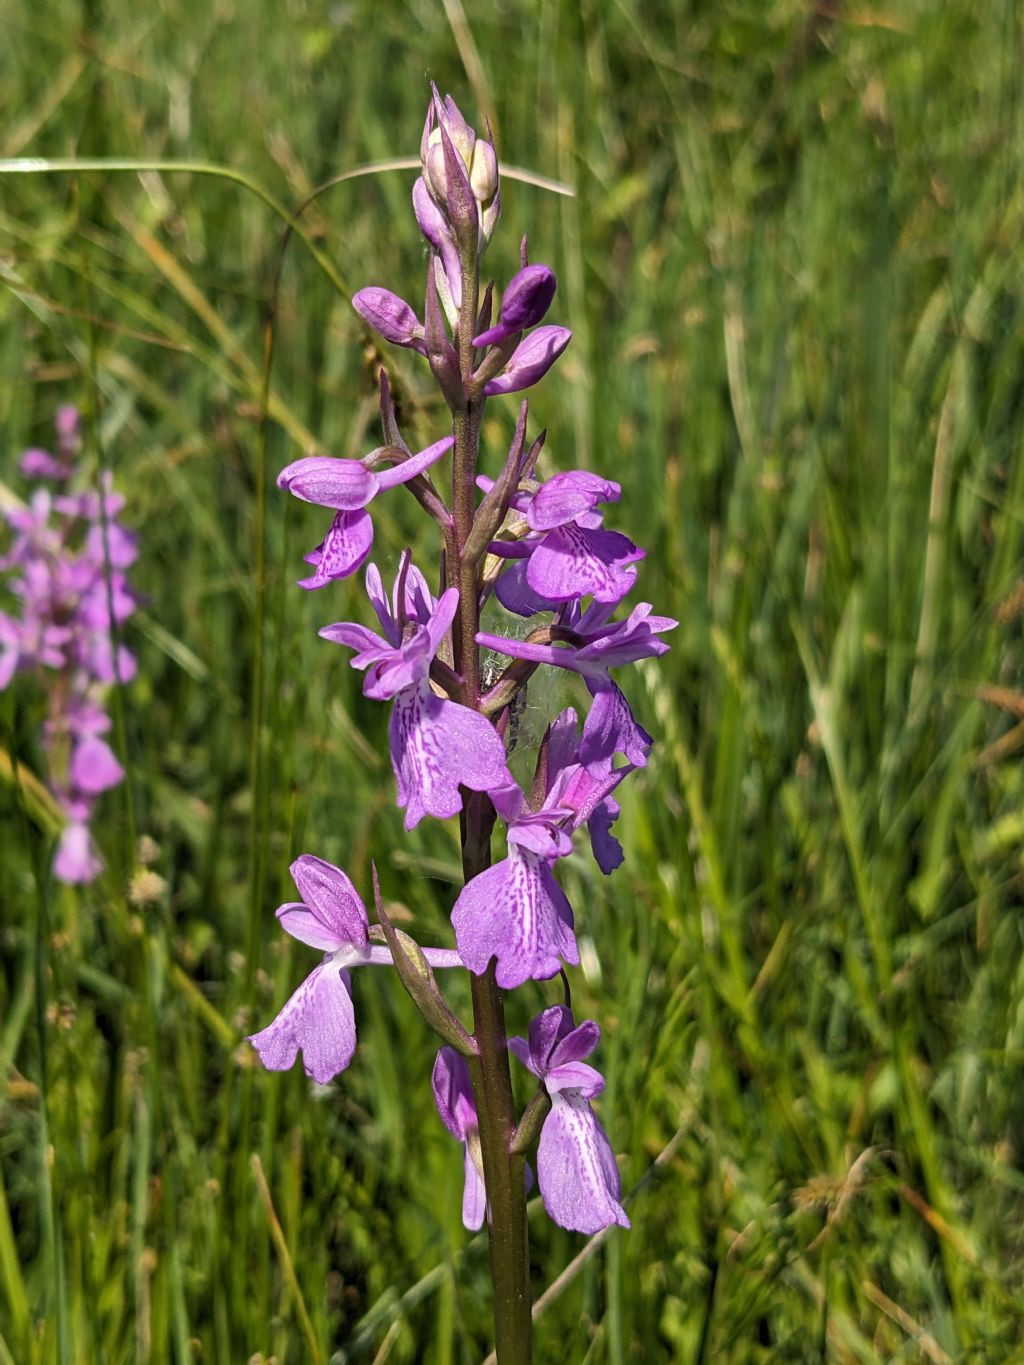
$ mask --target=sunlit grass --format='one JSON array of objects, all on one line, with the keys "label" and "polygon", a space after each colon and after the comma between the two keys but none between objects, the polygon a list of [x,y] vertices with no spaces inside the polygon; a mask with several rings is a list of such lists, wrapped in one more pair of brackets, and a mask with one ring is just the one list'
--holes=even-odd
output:
[{"label": "sunlit grass", "polygon": [[[491,107],[507,160],[572,185],[575,199],[508,182],[494,276],[514,268],[520,233],[560,274],[552,318],[574,327],[573,346],[530,403],[552,470],[583,461],[624,484],[613,521],[648,546],[641,595],[680,620],[670,655],[626,684],[658,749],[622,802],[627,864],[608,881],[578,856],[564,875],[590,966],[573,980],[578,1013],[602,1022],[603,1119],[619,1153],[634,1226],[582,1262],[538,1322],[538,1361],[1010,1360],[1022,1347],[1024,973],[1020,967],[1022,422],[1020,17],[1011,3],[843,11],[794,5],[477,4],[462,29],[457,7],[56,4],[36,10],[7,2],[0,56],[0,156],[126,157],[230,166],[288,209],[341,170],[416,151],[428,74],[465,104]],[[243,186],[205,175],[0,175],[0,483],[17,495],[16,455],[47,438],[58,401],[77,401],[88,414],[89,460],[112,467],[143,545],[136,575],[150,600],[129,631],[142,666],[123,698],[126,782],[102,807],[107,876],[81,893],[38,879],[53,840],[30,681],[0,695],[0,1362],[297,1361],[323,1360],[480,1361],[490,1346],[485,1245],[459,1224],[461,1164],[429,1097],[433,1043],[405,996],[379,973],[356,979],[360,1056],[328,1091],[257,1069],[242,1036],[270,1017],[310,962],[272,930],[292,856],[307,850],[345,865],[365,893],[371,856],[413,933],[441,942],[455,892],[456,832],[429,821],[405,835],[383,746],[386,716],[315,627],[362,610],[356,585],[305,595],[292,586],[324,517],[277,494],[272,475],[310,444],[350,456],[375,443],[374,359],[344,291],[372,281],[417,298],[424,266],[402,172],[335,186],[309,208],[285,258],[276,314],[265,459],[259,442],[265,318],[284,224]],[[434,440],[441,416],[413,356],[386,355],[411,444]],[[538,1295],[583,1245],[536,1214],[530,1223]],[[382,559],[425,534],[414,505],[393,497],[376,527]],[[165,892],[140,902],[131,830],[156,841]],[[538,984],[511,1002],[515,1030],[556,988]],[[493,464],[513,416],[494,403],[484,441]]]}]

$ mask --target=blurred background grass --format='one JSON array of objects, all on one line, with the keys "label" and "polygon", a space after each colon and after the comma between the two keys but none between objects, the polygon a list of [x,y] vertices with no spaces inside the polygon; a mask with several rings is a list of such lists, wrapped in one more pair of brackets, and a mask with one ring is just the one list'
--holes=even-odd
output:
[{"label": "blurred background grass", "polygon": [[[1022,614],[1022,10],[1011,0],[973,5],[522,0],[308,3],[0,0],[0,155],[202,160],[230,168],[289,205],[341,170],[417,150],[429,78],[494,123],[502,157],[573,186],[572,200],[506,181],[503,227],[486,265],[500,282],[513,269],[521,232],[561,278],[552,318],[574,328],[575,343],[532,401],[532,425],[549,427],[548,470],[590,463],[624,484],[613,521],[649,546],[641,594],[681,621],[666,660],[627,679],[638,712],[660,743],[622,802],[626,866],[605,882],[582,853],[566,866],[588,966],[575,977],[577,1013],[602,1022],[603,1118],[620,1158],[634,1225],[580,1264],[538,1322],[538,1361],[1005,1361],[1021,1358],[1024,1328],[1021,880]],[[136,576],[149,601],[126,632],[142,668],[124,696],[119,733],[129,780],[102,808],[106,877],[80,892],[46,879],[53,827],[32,789],[41,705],[27,678],[0,697],[0,1362],[479,1361],[489,1342],[486,1252],[459,1224],[461,1157],[434,1114],[428,1080],[434,1044],[405,998],[381,973],[356,977],[360,1056],[330,1090],[255,1069],[241,1035],[265,1022],[313,963],[274,929],[291,857],[306,849],[346,865],[365,893],[371,855],[414,934],[442,942],[456,887],[456,833],[431,821],[404,835],[384,749],[386,716],[315,627],[362,610],[353,583],[306,596],[292,586],[325,518],[278,495],[271,478],[311,440],[347,456],[375,445],[374,355],[342,291],[373,281],[418,298],[424,258],[407,203],[411,174],[381,174],[324,193],[302,220],[340,277],[333,283],[302,241],[288,246],[274,331],[273,421],[260,447],[261,335],[283,223],[245,186],[221,177],[158,172],[0,175],[0,434],[5,488],[22,494],[17,455],[49,439],[58,402],[86,410],[91,463],[112,466],[143,544]],[[435,439],[442,417],[417,361],[387,355],[411,441]],[[583,1245],[538,1215],[531,1226],[538,1293]],[[411,502],[393,496],[377,522],[378,559],[423,535]],[[511,429],[512,403],[490,407],[485,460],[492,469]],[[558,993],[542,983],[513,997],[513,1028]],[[137,880],[139,837],[166,889]],[[536,729],[553,700],[538,687],[530,702]]]}]

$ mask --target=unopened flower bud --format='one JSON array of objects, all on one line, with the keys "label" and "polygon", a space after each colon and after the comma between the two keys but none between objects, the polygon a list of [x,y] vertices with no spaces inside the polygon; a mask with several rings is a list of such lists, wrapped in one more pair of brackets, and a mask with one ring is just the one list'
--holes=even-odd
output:
[{"label": "unopened flower bud", "polygon": [[498,324],[474,338],[474,345],[479,347],[497,344],[516,332],[524,330],[537,324],[544,316],[556,291],[557,284],[555,274],[544,264],[528,265],[515,274],[505,291],[500,310]]},{"label": "unopened flower bud", "polygon": [[353,307],[366,322],[388,341],[400,346],[411,348],[425,354],[424,330],[410,305],[389,290],[378,287],[369,287],[359,290],[352,299]]},{"label": "unopened flower bud", "polygon": [[525,337],[516,348],[504,370],[485,385],[484,393],[487,397],[520,391],[539,381],[566,347],[572,336],[570,329],[557,326],[541,326]]},{"label": "unopened flower bud", "polygon": [[493,147],[486,141],[478,140],[474,147],[470,169],[470,181],[475,196],[481,204],[486,204],[493,196],[498,184],[498,173],[497,160]]}]

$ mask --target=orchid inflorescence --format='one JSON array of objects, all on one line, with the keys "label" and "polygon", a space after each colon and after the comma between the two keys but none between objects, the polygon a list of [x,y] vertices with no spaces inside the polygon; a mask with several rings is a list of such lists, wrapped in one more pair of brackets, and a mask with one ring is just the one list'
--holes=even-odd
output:
[{"label": "orchid inflorescence", "polygon": [[12,544],[0,559],[0,570],[11,573],[6,586],[18,601],[17,615],[0,611],[0,691],[8,687],[17,671],[37,672],[47,698],[48,711],[43,733],[51,790],[66,820],[54,857],[53,873],[63,883],[86,883],[97,877],[103,865],[88,826],[99,795],[121,782],[125,773],[105,738],[113,726],[104,704],[111,685],[131,680],[137,668],[133,655],[113,639],[113,626],[119,626],[134,612],[137,601],[125,573],[137,556],[136,535],[117,522],[125,501],[114,489],[108,472],[97,490],[75,491],[81,445],[81,416],[73,406],[62,406],[56,415],[56,453],[37,448],[26,451],[19,464],[23,475],[42,482],[25,506],[6,507],[2,515],[15,534]]},{"label": "orchid inflorescence", "polygon": [[[352,300],[359,315],[387,341],[422,354],[452,413],[452,432],[415,454],[399,432],[387,375],[379,372],[383,444],[360,460],[310,456],[292,462],[279,474],[279,487],[335,513],[321,544],[305,557],[315,570],[299,584],[313,591],[358,572],[370,555],[374,535],[370,507],[379,494],[404,483],[437,524],[442,553],[438,596],[405,550],[389,593],[376,563],[367,564],[364,584],[378,626],[343,621],[322,627],[321,636],[350,650],[367,698],[391,702],[390,754],[406,828],[460,814],[466,882],[451,911],[456,949],[421,948],[391,927],[374,880],[379,926],[373,926],[346,873],[306,853],[291,869],[302,900],[276,912],[286,932],[328,954],[270,1024],[251,1039],[266,1067],[285,1070],[302,1050],[307,1073],[323,1084],[349,1064],[356,1042],[349,969],[362,964],[391,963],[444,1043],[432,1081],[440,1118],[465,1148],[464,1223],[477,1229],[488,1215],[495,1236],[494,1187],[506,1162],[519,1163],[513,1184],[525,1185],[525,1149],[538,1134],[537,1180],[548,1213],[563,1227],[589,1233],[614,1223],[629,1227],[612,1150],[590,1103],[604,1087],[600,1074],[584,1061],[600,1041],[596,1022],[576,1023],[568,1004],[547,1008],[529,1025],[528,1038],[505,1039],[501,992],[579,964],[572,909],[554,871],[586,824],[596,863],[608,875],[624,860],[611,828],[619,812],[614,793],[629,774],[647,763],[652,740],[635,719],[612,671],[668,649],[661,636],[677,624],[643,603],[615,618],[644,554],[625,534],[604,528],[602,507],[620,499],[619,484],[584,470],[538,474],[545,433],[527,440],[528,404],[523,400],[504,465],[493,480],[477,471],[482,410],[489,398],[525,390],[540,380],[571,340],[567,328],[542,323],[556,292],[550,268],[529,262],[524,237],[520,268],[506,286],[494,321],[492,285],[480,294],[480,260],[498,221],[501,190],[492,139],[476,137],[453,102],[434,91],[424,130],[412,208],[429,249],[423,318],[404,300],[377,285],[360,290]],[[581,727],[571,706],[552,719],[540,743],[532,787],[524,793],[509,771],[510,717],[533,672],[546,665],[580,674],[593,700]],[[539,1079],[538,1092],[522,1118],[497,1124],[487,1105],[503,1090],[493,1077],[507,1074],[509,1052]],[[470,970],[477,1029],[470,1035],[447,1006],[433,971],[454,966]],[[480,610],[493,598],[509,613],[532,621],[525,639],[480,631]],[[491,864],[490,837],[496,817],[505,825],[506,856]],[[480,648],[505,657],[496,677],[484,682]],[[451,500],[439,493],[435,475],[451,453]]]}]

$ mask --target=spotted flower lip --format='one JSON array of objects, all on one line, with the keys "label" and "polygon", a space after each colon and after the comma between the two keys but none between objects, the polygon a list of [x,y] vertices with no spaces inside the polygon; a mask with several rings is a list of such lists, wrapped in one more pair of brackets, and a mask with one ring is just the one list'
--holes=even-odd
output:
[{"label": "spotted flower lip", "polygon": [[610,1143],[589,1102],[603,1091],[604,1082],[599,1072],[582,1060],[592,1053],[600,1041],[600,1028],[589,1020],[576,1027],[570,1009],[554,1005],[531,1021],[527,1038],[509,1038],[509,1050],[544,1084],[552,1104],[543,1125],[537,1155],[537,1174],[542,1198],[549,1214],[560,1227],[590,1235],[614,1223],[627,1229],[631,1224],[622,1206],[620,1177]]},{"label": "spotted flower lip", "polygon": [[[405,824],[411,831],[427,813],[441,819],[456,815],[463,807],[460,785],[475,791],[489,791],[511,782],[500,737],[488,719],[479,712],[435,695],[429,680],[430,665],[449,630],[458,607],[458,589],[449,587],[435,603],[422,577],[404,556],[396,581],[391,606],[384,595],[379,572],[371,565],[367,575],[367,590],[385,633],[384,637],[358,623],[340,622],[320,629],[321,637],[355,650],[351,666],[365,672],[364,694],[374,699],[394,701],[389,728],[391,758],[398,788],[398,807],[406,811]],[[407,598],[400,607],[399,596],[404,578]]]},{"label": "spotted flower lip", "polygon": [[551,725],[546,742],[547,776],[544,799],[537,809],[529,809],[518,786],[513,783],[491,792],[491,799],[507,827],[508,856],[468,881],[451,912],[457,944],[465,966],[480,976],[495,959],[497,984],[507,990],[529,979],[545,979],[558,973],[562,963],[579,964],[572,908],[552,873],[555,862],[572,851],[572,834],[584,821],[590,825],[593,854],[604,872],[609,873],[623,860],[620,846],[607,832],[619,809],[610,795],[633,768],[628,764],[596,778],[580,764],[575,711],[569,707]]},{"label": "spotted flower lip", "polygon": [[381,454],[377,450],[363,461],[327,456],[307,456],[291,463],[282,470],[277,479],[278,486],[304,501],[336,510],[325,540],[305,559],[316,568],[313,575],[300,581],[299,585],[309,589],[321,588],[333,580],[350,576],[360,568],[370,553],[373,539],[373,525],[366,508],[378,493],[409,481],[425,471],[445,454],[454,444],[454,437],[448,436],[398,464],[378,471],[368,465]]}]

